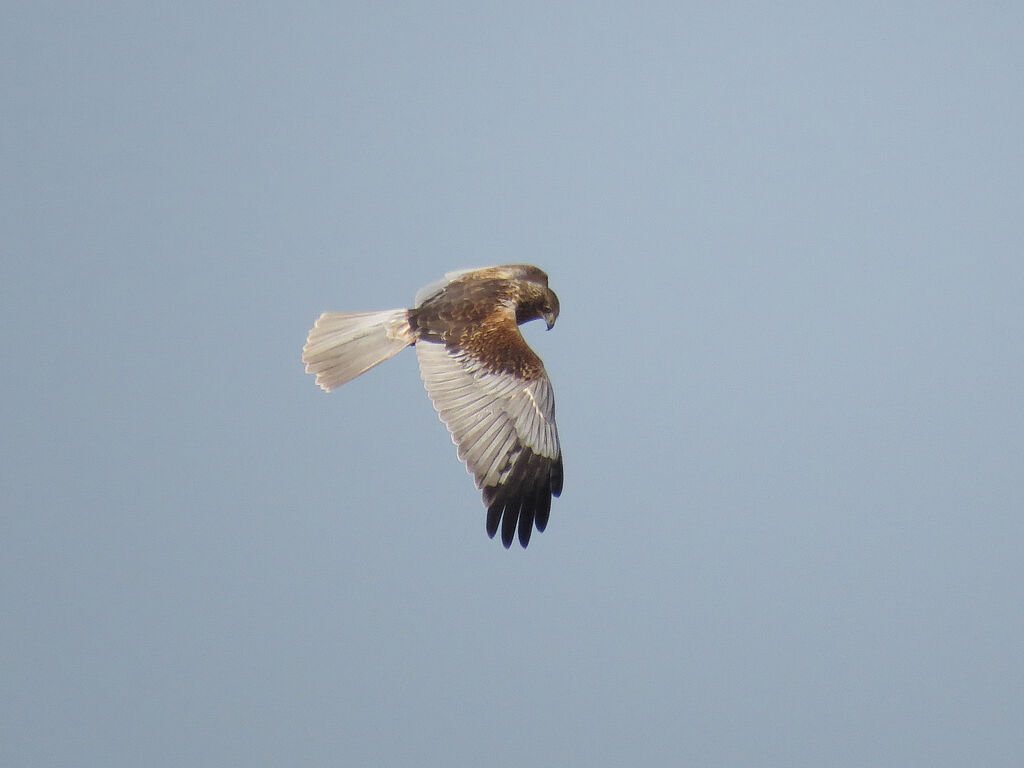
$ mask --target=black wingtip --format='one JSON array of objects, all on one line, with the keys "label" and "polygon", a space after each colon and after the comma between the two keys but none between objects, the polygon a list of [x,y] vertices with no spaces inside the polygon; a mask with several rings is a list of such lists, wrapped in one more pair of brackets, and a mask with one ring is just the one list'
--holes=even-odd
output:
[{"label": "black wingtip", "polygon": [[504,504],[504,513],[502,521],[502,543],[508,550],[515,537],[519,515],[519,509],[521,502],[514,499],[507,499]]},{"label": "black wingtip", "polygon": [[542,487],[535,514],[535,524],[538,531],[543,533],[546,528],[549,518],[552,497],[549,488]]},{"label": "black wingtip", "polygon": [[524,507],[520,512],[518,524],[518,536],[520,544],[523,549],[527,548],[530,540],[533,528],[533,514]]},{"label": "black wingtip", "polygon": [[560,456],[552,463],[550,473],[550,494],[556,497],[560,496],[563,486],[563,466],[561,456]]},{"label": "black wingtip", "polygon": [[562,480],[562,468],[560,456],[553,461],[526,448],[515,463],[505,482],[495,486],[488,486],[483,489],[483,497],[487,510],[486,527],[489,537],[494,538],[500,527],[502,544],[507,550],[517,537],[522,548],[527,548],[534,528],[543,533],[548,523],[552,498],[561,492]]},{"label": "black wingtip", "polygon": [[502,507],[492,503],[488,509],[486,523],[486,528],[489,538],[493,539],[498,529],[501,518]]}]

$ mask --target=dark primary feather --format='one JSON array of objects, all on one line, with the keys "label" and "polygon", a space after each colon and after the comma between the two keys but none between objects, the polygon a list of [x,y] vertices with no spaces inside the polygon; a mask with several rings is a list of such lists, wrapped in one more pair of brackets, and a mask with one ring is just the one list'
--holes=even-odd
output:
[{"label": "dark primary feather", "polygon": [[506,549],[510,546],[518,529],[520,545],[524,548],[528,545],[534,524],[541,533],[547,526],[552,496],[560,495],[562,483],[562,458],[553,459],[534,453],[529,447],[522,447],[507,478],[500,484],[483,488],[484,501],[488,508],[487,523],[487,534],[493,538],[500,525],[502,533],[501,540]]}]

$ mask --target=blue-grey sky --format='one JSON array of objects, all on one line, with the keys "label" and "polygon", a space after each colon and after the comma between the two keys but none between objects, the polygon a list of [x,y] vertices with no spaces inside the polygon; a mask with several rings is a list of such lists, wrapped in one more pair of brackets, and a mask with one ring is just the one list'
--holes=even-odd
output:
[{"label": "blue-grey sky", "polygon": [[[5,364],[0,383],[0,764],[12,766],[614,766],[1018,766],[1024,748],[1024,11],[1018,3],[201,3],[33,2],[8,3],[0,31],[0,338]],[[511,262],[536,263],[548,272],[563,309],[556,329],[524,328],[554,381],[566,480],[547,531],[508,552],[485,535],[482,503],[423,391],[411,351],[326,396],[298,361],[307,330],[320,311],[398,308],[449,269]]]}]

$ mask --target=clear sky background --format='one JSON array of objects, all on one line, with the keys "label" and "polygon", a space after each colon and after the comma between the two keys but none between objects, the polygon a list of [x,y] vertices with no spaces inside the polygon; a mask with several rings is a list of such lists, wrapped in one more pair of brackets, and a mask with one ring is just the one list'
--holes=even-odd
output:
[{"label": "clear sky background", "polygon": [[[0,30],[0,336],[4,362],[0,385],[0,763],[6,766],[615,766],[1020,766],[1024,737],[1024,8],[1018,3],[132,3],[8,2]],[[451,268],[529,262],[548,270],[563,309],[556,329],[524,328],[555,384],[566,481],[546,532],[507,552],[485,535],[482,503],[424,392],[410,351],[328,397],[299,362],[307,330],[320,311],[398,308]]]}]

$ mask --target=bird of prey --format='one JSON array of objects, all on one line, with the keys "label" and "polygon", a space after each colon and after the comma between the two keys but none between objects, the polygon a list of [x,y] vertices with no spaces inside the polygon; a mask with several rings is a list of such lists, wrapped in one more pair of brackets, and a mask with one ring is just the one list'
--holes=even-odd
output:
[{"label": "bird of prey", "polygon": [[543,317],[550,331],[559,315],[559,301],[542,269],[527,265],[508,265],[447,273],[444,280],[418,291],[413,308],[361,313],[326,312],[321,315],[309,333],[301,358],[321,389],[329,392],[414,344],[422,380],[434,406],[456,445],[458,457],[474,477],[487,508],[486,529],[492,539],[500,527],[503,545],[508,549],[517,533],[522,548],[528,545],[534,524],[539,532],[547,526],[552,496],[561,495],[563,470],[551,384],[541,360],[525,342],[517,325]]}]

